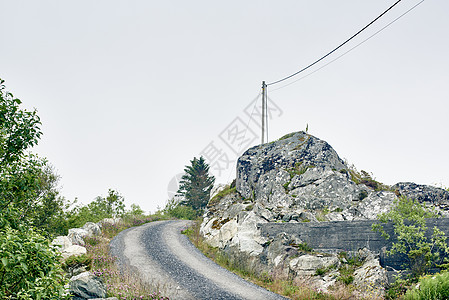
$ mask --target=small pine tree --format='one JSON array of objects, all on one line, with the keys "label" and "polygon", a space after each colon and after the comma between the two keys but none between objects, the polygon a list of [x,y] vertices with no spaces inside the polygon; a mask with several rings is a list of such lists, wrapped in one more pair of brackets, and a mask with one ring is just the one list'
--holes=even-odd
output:
[{"label": "small pine tree", "polygon": [[179,204],[191,207],[200,214],[204,210],[210,199],[210,193],[215,181],[214,176],[209,175],[209,166],[201,156],[198,160],[195,156],[194,159],[190,161],[191,165],[186,166],[184,170],[185,174],[182,176],[178,193],[186,198]]}]

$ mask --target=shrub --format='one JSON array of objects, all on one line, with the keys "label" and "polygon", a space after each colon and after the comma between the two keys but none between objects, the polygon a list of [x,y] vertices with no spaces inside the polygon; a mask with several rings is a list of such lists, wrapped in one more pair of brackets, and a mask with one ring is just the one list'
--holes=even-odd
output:
[{"label": "shrub", "polygon": [[[378,215],[378,220],[383,223],[392,222],[393,224],[396,241],[392,243],[391,249],[387,250],[387,255],[400,254],[406,255],[408,259],[408,263],[405,267],[409,269],[416,278],[425,273],[433,266],[443,262],[443,257],[449,254],[449,248],[446,242],[446,237],[444,233],[436,227],[434,227],[432,236],[428,239],[426,235],[427,229],[426,222],[426,218],[433,218],[438,217],[436,213],[426,208],[415,200],[404,197],[400,197],[395,201],[394,206],[389,212]],[[386,233],[381,224],[373,224],[373,230],[381,233],[384,238],[389,239],[390,235]]]},{"label": "shrub", "polygon": [[449,299],[449,273],[445,272],[440,274],[434,275],[429,275],[424,277],[420,279],[418,285],[414,288],[406,292],[404,299],[407,300],[422,300],[445,299]]},{"label": "shrub", "polygon": [[196,218],[197,218],[197,214],[198,212],[191,207],[182,205],[179,205],[166,212],[169,214],[169,215],[175,218],[181,219],[185,219],[192,220]]},{"label": "shrub", "polygon": [[63,289],[65,282],[58,256],[50,246],[48,240],[30,228],[13,229],[6,227],[0,233],[0,299],[66,299]]}]

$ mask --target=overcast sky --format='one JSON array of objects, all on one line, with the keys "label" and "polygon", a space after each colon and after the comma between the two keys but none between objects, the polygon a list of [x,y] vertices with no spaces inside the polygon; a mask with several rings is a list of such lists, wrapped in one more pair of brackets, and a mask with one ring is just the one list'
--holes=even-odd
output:
[{"label": "overcast sky", "polygon": [[[112,1],[10,1],[0,0],[0,77],[6,80],[7,89],[23,101],[25,108],[36,108],[42,120],[43,137],[35,151],[49,160],[61,177],[61,194],[71,201],[76,197],[86,204],[99,195],[106,196],[108,188],[116,189],[125,197],[127,205],[137,203],[148,212],[165,205],[170,191],[169,183],[194,156],[208,155],[218,182],[225,183],[235,178],[235,159],[243,150],[260,142],[259,125],[248,116],[257,117],[258,107],[252,102],[259,94],[262,81],[272,82],[294,73],[331,50],[367,24],[392,4],[395,0],[241,1]],[[361,169],[372,172],[377,180],[389,184],[402,181],[449,186],[449,117],[449,58],[449,0],[427,0],[393,24],[349,53],[310,76],[284,87],[300,77],[268,87],[270,101],[269,140],[274,140],[289,132],[304,130],[308,123],[309,133],[330,143],[340,156]],[[366,31],[339,51],[303,75],[309,74],[364,40],[415,5],[419,0],[405,0]],[[250,128],[244,137],[242,129]]]}]

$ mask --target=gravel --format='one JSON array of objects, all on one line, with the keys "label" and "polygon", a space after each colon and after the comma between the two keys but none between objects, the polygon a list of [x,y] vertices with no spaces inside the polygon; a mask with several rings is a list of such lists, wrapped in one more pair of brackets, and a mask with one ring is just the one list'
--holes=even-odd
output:
[{"label": "gravel", "polygon": [[181,299],[212,299],[216,300],[225,299],[265,299],[269,300],[282,299],[287,299],[246,281],[217,265],[206,257],[197,249],[193,245],[181,232],[191,221],[158,221],[123,231],[111,241],[111,254],[117,256],[119,264],[123,267],[129,267],[140,274],[141,278],[157,287],[161,292],[172,300]]}]

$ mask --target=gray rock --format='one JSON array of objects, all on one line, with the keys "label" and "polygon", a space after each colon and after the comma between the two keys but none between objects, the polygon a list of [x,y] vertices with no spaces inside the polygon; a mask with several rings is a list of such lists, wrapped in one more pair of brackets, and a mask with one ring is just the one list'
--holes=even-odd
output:
[{"label": "gray rock", "polygon": [[100,278],[96,276],[89,272],[85,272],[71,278],[69,284],[69,291],[75,298],[77,297],[82,299],[86,299],[105,298],[106,296],[106,289],[105,285]]},{"label": "gray rock", "polygon": [[421,202],[428,202],[438,206],[442,206],[445,210],[449,210],[449,191],[445,190],[444,189],[426,185],[421,185],[409,182],[403,182],[395,184],[391,189],[396,190],[398,194],[405,196],[408,198],[415,199]]},{"label": "gray rock", "polygon": [[68,238],[71,240],[72,244],[77,245],[84,246],[85,244],[83,237],[84,239],[84,237],[89,235],[88,231],[84,229],[80,228],[73,228],[68,230]]},{"label": "gray rock", "polygon": [[308,276],[315,275],[318,269],[324,269],[329,268],[334,266],[337,267],[339,263],[339,259],[334,256],[324,256],[320,257],[314,255],[306,254],[290,260],[289,264],[290,270],[292,273],[298,276]]},{"label": "gray rock", "polygon": [[379,298],[383,297],[385,293],[385,289],[388,285],[387,271],[381,266],[378,258],[371,254],[368,254],[363,265],[359,268],[354,271],[354,283],[364,295],[368,297]]},{"label": "gray rock", "polygon": [[93,237],[101,234],[101,230],[99,226],[95,223],[91,222],[88,222],[81,228],[87,231],[87,235]]},{"label": "gray rock", "polygon": [[[201,231],[208,243],[225,251],[236,250],[258,259],[264,268],[282,268],[281,274],[314,275],[318,268],[328,268],[339,263],[335,253],[356,247],[353,251],[357,253],[359,248],[368,247],[379,248],[385,240],[371,231],[371,220],[375,220],[378,214],[387,212],[400,194],[412,197],[437,207],[441,213],[449,215],[449,192],[436,188],[408,183],[401,183],[394,186],[394,191],[389,190],[379,191],[370,181],[360,184],[355,183],[350,174],[351,167],[345,163],[328,143],[304,132],[296,132],[288,135],[274,142],[250,148],[237,160],[236,192],[227,195],[217,202],[210,203],[204,215]],[[360,287],[373,282],[364,282],[364,276],[375,278],[374,283],[383,284],[383,270],[376,265],[376,260],[363,251],[358,255],[367,259],[365,268],[360,268],[357,281]],[[323,257],[310,254],[294,257],[303,253],[299,246],[302,240],[316,248],[334,254]],[[335,283],[335,278],[327,276],[314,276],[319,286],[325,289]],[[281,231],[273,235],[261,234],[271,228],[272,224],[281,226]],[[348,233],[338,228],[353,227],[362,223],[367,226],[353,229]],[[317,232],[315,237],[305,236],[312,232]],[[300,229],[302,224],[308,224],[302,232]],[[332,234],[332,240],[323,234]],[[361,233],[368,239],[360,239]]]}]

